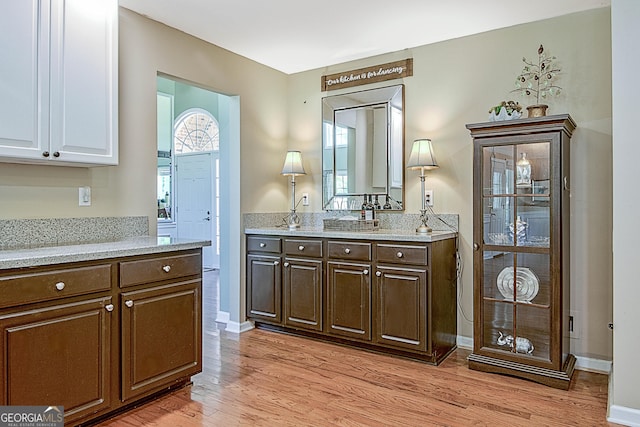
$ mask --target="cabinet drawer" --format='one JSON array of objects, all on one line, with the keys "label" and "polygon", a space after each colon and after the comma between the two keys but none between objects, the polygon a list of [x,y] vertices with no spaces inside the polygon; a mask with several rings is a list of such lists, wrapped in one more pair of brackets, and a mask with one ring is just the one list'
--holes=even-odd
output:
[{"label": "cabinet drawer", "polygon": [[328,253],[329,257],[347,260],[358,260],[367,261],[371,260],[371,243],[344,241],[328,241]]},{"label": "cabinet drawer", "polygon": [[322,257],[322,241],[318,240],[298,239],[285,239],[284,246],[284,250],[287,255],[295,255],[315,257]]},{"label": "cabinet drawer", "polygon": [[173,256],[168,256],[120,262],[120,287],[125,287],[194,275],[201,275],[202,269],[200,252]]},{"label": "cabinet drawer", "polygon": [[110,290],[111,286],[111,264],[99,265],[64,269],[0,277],[0,307],[7,307],[91,293]]},{"label": "cabinet drawer", "polygon": [[258,252],[281,253],[281,239],[273,237],[249,236],[247,239],[247,251],[249,252],[260,251]]},{"label": "cabinet drawer", "polygon": [[428,246],[389,244],[378,243],[377,246],[377,258],[378,262],[401,264],[428,265]]}]

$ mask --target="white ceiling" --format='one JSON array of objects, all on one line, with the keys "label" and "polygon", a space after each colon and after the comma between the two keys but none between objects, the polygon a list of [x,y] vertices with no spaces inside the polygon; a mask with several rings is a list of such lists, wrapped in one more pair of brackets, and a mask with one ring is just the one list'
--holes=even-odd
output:
[{"label": "white ceiling", "polygon": [[611,0],[327,0],[312,2],[308,0],[118,0],[121,6],[243,56],[288,74],[324,67],[358,59],[515,25],[600,7],[610,6]]}]

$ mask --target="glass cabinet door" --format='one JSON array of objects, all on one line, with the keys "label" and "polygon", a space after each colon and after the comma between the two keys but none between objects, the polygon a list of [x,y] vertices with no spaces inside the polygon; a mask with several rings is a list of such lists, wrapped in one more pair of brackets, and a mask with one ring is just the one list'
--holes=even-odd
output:
[{"label": "glass cabinet door", "polygon": [[550,201],[551,197],[550,172],[550,142],[533,142],[529,143],[485,146],[482,150],[481,180],[482,186],[482,257],[483,347],[500,352],[516,353],[520,356],[535,358],[545,362],[550,361],[551,307],[552,286],[549,251],[551,232]]}]

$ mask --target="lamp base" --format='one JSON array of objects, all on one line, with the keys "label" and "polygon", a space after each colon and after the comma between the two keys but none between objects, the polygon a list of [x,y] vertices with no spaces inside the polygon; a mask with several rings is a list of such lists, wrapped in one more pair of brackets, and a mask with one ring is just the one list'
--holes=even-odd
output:
[{"label": "lamp base", "polygon": [[432,228],[427,225],[428,219],[428,218],[426,210],[424,208],[419,211],[421,212],[420,219],[422,223],[417,229],[416,227],[416,232],[422,234],[427,234],[432,232]]},{"label": "lamp base", "polygon": [[299,223],[300,221],[298,216],[295,211],[296,210],[292,210],[287,217],[286,220],[287,225],[289,230],[296,230],[300,228],[300,224]]},{"label": "lamp base", "polygon": [[416,232],[422,234],[427,234],[432,232],[433,231],[432,228],[429,227],[423,224],[417,228],[416,227]]}]

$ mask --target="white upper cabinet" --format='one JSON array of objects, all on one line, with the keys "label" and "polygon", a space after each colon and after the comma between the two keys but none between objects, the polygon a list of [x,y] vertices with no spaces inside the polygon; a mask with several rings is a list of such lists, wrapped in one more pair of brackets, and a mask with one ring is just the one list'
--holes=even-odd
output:
[{"label": "white upper cabinet", "polygon": [[1,0],[3,10],[0,19],[0,83],[0,161],[75,166],[114,165],[118,163],[117,117],[117,34],[118,0]]}]

